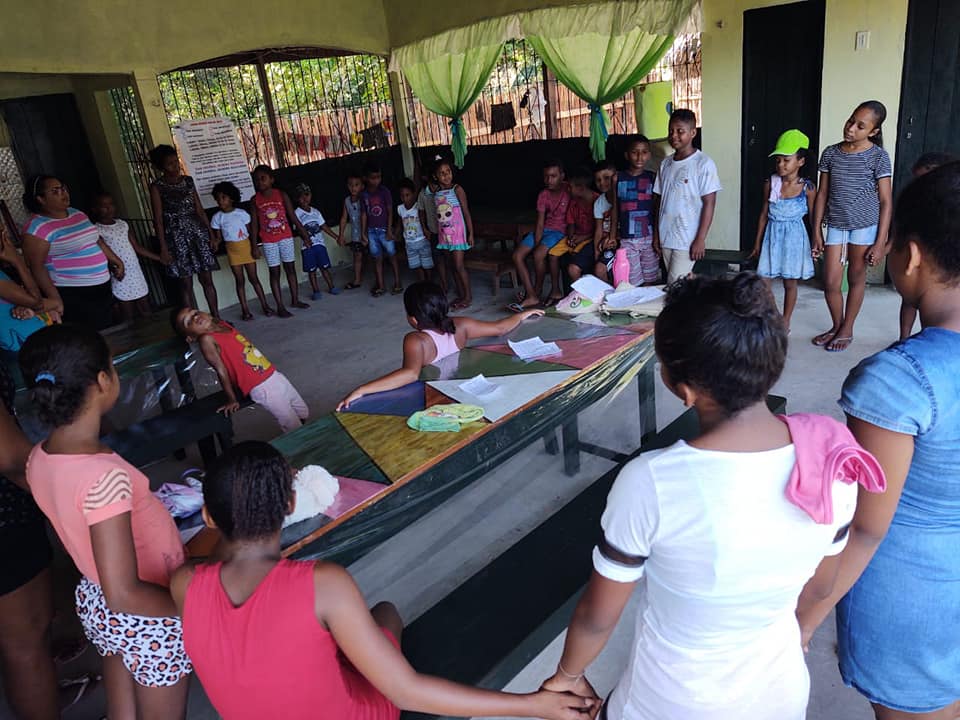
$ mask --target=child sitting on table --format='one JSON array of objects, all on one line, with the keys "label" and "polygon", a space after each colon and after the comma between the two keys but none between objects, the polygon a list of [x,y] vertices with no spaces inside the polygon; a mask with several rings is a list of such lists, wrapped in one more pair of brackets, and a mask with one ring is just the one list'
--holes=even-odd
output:
[{"label": "child sitting on table", "polygon": [[181,308],[173,312],[172,323],[176,332],[190,341],[197,341],[204,357],[217,373],[227,400],[218,410],[229,416],[239,409],[238,389],[241,397],[248,396],[272,414],[284,432],[300,427],[309,415],[309,409],[296,389],[250,341],[229,324],[206,313],[190,308]]},{"label": "child sitting on table", "polygon": [[473,688],[416,672],[401,653],[402,620],[393,604],[382,602],[370,609],[348,571],[330,562],[289,560],[281,557],[281,531],[284,518],[293,511],[297,500],[290,465],[276,449],[264,442],[244,442],[226,451],[212,466],[203,483],[205,522],[222,533],[220,561],[183,567],[172,577],[171,593],[182,614],[184,641],[205,691],[219,714],[228,720],[257,720],[270,717],[298,720],[322,717],[340,720],[397,720],[402,709],[446,716],[528,716],[560,720],[584,719],[597,702],[568,693],[539,692],[521,695]]},{"label": "child sitting on table", "polygon": [[616,214],[616,180],[617,172],[615,164],[609,159],[597,163],[594,170],[594,181],[599,193],[594,203],[594,216],[595,222],[594,239],[596,259],[594,274],[603,281],[610,282],[615,255],[619,245],[617,234],[617,223],[612,220]]},{"label": "child sitting on table", "polygon": [[416,381],[425,365],[438,363],[444,358],[460,351],[470,339],[499,336],[510,332],[528,318],[542,316],[545,312],[540,309],[531,309],[495,322],[480,321],[467,317],[452,318],[448,316],[449,306],[446,296],[436,284],[428,282],[417,282],[408,287],[404,294],[404,305],[408,322],[415,331],[407,334],[403,342],[403,362],[402,367],[386,375],[358,387],[338,404],[337,411],[347,409],[351,403],[365,395],[395,389]]},{"label": "child sitting on table", "polygon": [[591,187],[592,178],[588,169],[581,168],[572,172],[568,179],[571,199],[566,214],[567,231],[565,241],[559,243],[550,250],[551,274],[558,268],[562,257],[566,260],[568,277],[575,282],[585,273],[593,273],[596,261],[594,241],[594,205],[598,195]]}]

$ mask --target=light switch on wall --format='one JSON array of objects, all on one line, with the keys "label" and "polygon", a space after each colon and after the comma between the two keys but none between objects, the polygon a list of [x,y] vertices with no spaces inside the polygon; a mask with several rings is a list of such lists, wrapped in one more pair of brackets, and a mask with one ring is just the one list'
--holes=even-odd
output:
[{"label": "light switch on wall", "polygon": [[857,51],[869,49],[870,39],[870,31],[857,31],[855,38],[855,51]]}]

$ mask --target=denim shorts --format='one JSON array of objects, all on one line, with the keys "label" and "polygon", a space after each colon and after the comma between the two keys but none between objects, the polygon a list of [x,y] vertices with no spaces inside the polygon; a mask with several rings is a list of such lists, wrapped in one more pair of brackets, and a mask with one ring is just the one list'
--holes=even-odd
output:
[{"label": "denim shorts", "polygon": [[877,225],[873,225],[869,227],[852,230],[843,230],[828,226],[825,241],[825,245],[830,246],[836,246],[846,244],[862,246],[868,246],[873,245],[876,240],[877,234]]},{"label": "denim shorts", "polygon": [[[542,235],[541,244],[548,248],[553,248],[559,242],[565,238],[565,233],[561,231],[549,229],[544,229]],[[531,248],[535,247],[534,234],[531,232],[526,235],[521,242],[521,244]]]},{"label": "denim shorts", "polygon": [[432,269],[434,265],[431,246],[429,242],[426,238],[422,237],[406,241],[406,251],[408,262],[409,269]]},{"label": "denim shorts", "polygon": [[390,257],[396,255],[396,248],[394,240],[386,240],[386,228],[368,228],[367,233],[369,244],[368,249],[371,256],[378,257],[383,253]]},{"label": "denim shorts", "polygon": [[292,237],[288,237],[277,242],[263,243],[261,248],[268,267],[276,267],[282,263],[293,263],[295,259],[294,241]]},{"label": "denim shorts", "polygon": [[331,262],[326,248],[323,244],[318,244],[302,250],[303,270],[307,273],[311,273],[321,269],[327,269],[331,267]]}]

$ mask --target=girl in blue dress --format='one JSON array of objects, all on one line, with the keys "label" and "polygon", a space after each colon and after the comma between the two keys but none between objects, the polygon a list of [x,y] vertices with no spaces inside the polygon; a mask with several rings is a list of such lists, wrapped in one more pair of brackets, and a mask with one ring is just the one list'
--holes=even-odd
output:
[{"label": "girl in blue dress", "polygon": [[759,257],[758,273],[770,286],[772,279],[781,278],[784,288],[783,317],[789,331],[790,322],[797,300],[797,280],[811,278],[814,273],[813,259],[807,227],[803,221],[804,216],[812,216],[816,190],[814,185],[802,175],[809,143],[808,137],[798,130],[793,129],[785,132],[779,137],[775,149],[770,155],[776,159],[776,172],[764,182],[763,201],[755,244],[751,257]]},{"label": "girl in blue dress", "polygon": [[844,383],[840,404],[859,443],[878,458],[886,474],[887,490],[877,495],[860,492],[847,546],[834,562],[822,564],[818,573],[837,573],[834,593],[824,600],[805,590],[797,611],[805,642],[836,603],[840,669],[844,682],[860,691],[873,705],[877,720],[905,719],[952,720],[960,716],[960,465],[956,460],[960,439],[960,260],[960,163],[951,163],[914,180],[897,199],[888,267],[893,282],[906,304],[918,309],[923,330],[860,362]]}]

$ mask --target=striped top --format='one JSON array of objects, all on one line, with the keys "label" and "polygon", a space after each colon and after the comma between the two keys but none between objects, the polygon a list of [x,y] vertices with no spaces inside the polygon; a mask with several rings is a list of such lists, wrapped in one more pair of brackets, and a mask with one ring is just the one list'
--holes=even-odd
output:
[{"label": "striped top", "polygon": [[69,208],[67,217],[60,219],[33,214],[24,228],[24,233],[37,237],[48,242],[50,246],[46,267],[55,286],[66,287],[79,287],[99,285],[110,280],[106,257],[98,245],[99,233],[86,214],[73,208]]},{"label": "striped top", "polygon": [[892,171],[889,155],[881,147],[874,145],[861,152],[853,153],[843,152],[838,144],[827,147],[822,153],[819,168],[820,173],[829,173],[829,193],[825,220],[828,226],[842,230],[854,230],[868,228],[879,223],[879,202],[878,181],[885,177],[891,177]]}]

